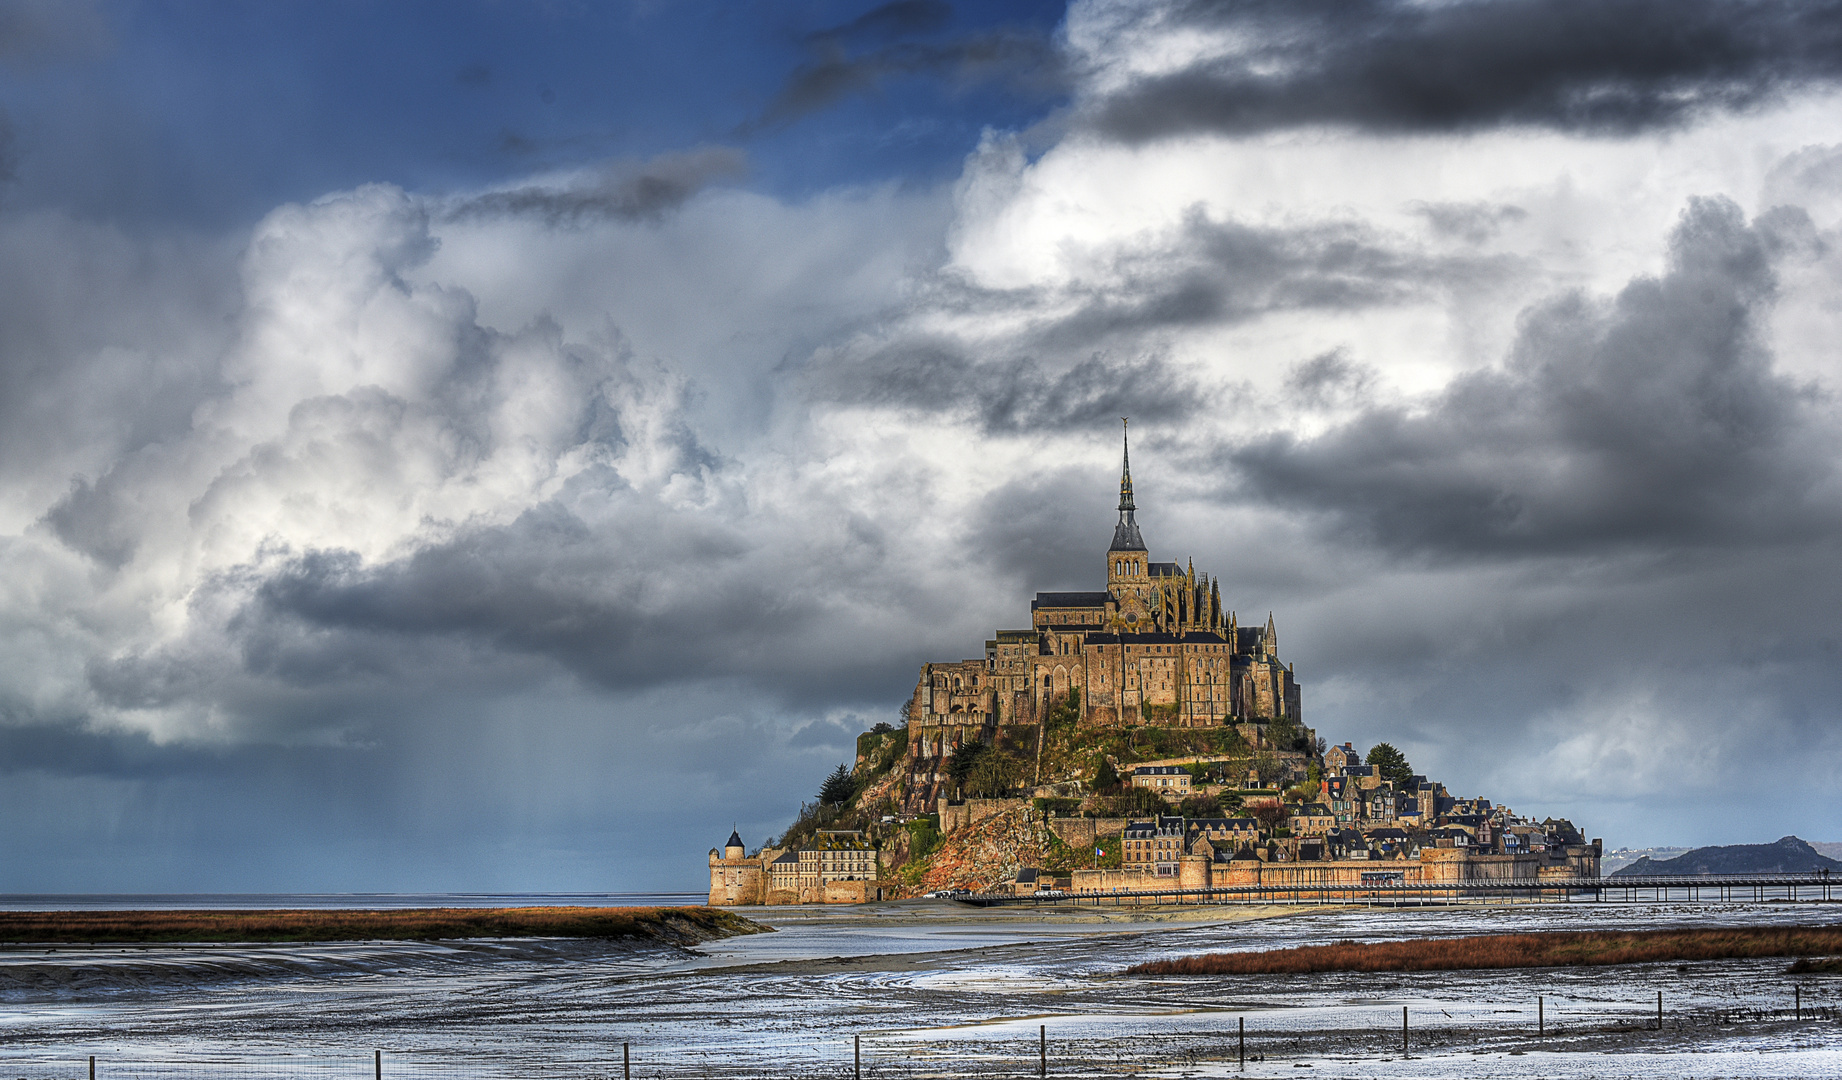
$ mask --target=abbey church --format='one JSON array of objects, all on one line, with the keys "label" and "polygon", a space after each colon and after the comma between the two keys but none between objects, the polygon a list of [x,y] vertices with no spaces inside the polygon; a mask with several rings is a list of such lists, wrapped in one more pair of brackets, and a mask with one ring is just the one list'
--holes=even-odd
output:
[{"label": "abbey church", "polygon": [[1270,613],[1263,626],[1241,626],[1234,612],[1224,610],[1219,582],[1185,564],[1152,561],[1137,522],[1127,445],[1123,458],[1117,523],[1105,559],[1105,591],[1036,594],[1029,630],[1000,630],[985,645],[983,658],[924,664],[908,713],[910,759],[945,759],[960,744],[974,740],[992,742],[1000,726],[1039,724],[1051,708],[1075,703],[1081,725],[1188,727],[1238,725],[1254,746],[1264,745],[1267,726],[1276,719],[1300,719],[1299,690],[1291,669],[1279,661],[1276,630]]}]

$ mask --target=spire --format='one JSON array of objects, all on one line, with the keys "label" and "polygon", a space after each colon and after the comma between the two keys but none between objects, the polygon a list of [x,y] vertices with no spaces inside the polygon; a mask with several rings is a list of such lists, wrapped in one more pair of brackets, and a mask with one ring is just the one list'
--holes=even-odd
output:
[{"label": "spire", "polygon": [[1119,512],[1120,516],[1109,551],[1145,551],[1146,549],[1135,520],[1135,506],[1129,468],[1128,418],[1122,418],[1122,474],[1120,488]]},{"label": "spire", "polygon": [[1270,656],[1276,656],[1276,630],[1273,615],[1270,611],[1264,635],[1264,645],[1266,654]]}]

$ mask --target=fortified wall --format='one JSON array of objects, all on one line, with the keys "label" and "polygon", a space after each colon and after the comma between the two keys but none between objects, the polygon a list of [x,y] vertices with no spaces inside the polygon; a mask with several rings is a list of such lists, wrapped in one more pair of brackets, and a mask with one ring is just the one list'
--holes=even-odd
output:
[{"label": "fortified wall", "polygon": [[1324,888],[1323,894],[1299,893],[1298,899],[1330,899],[1364,887],[1393,885],[1454,886],[1500,882],[1539,883],[1544,880],[1599,877],[1602,844],[1597,841],[1589,845],[1575,845],[1553,853],[1503,854],[1481,853],[1459,848],[1422,848],[1416,857],[1269,862],[1245,853],[1222,859],[1207,851],[1182,855],[1175,879],[1135,869],[1076,870],[1071,874],[1074,892],[1099,892],[1270,886],[1291,889]]}]

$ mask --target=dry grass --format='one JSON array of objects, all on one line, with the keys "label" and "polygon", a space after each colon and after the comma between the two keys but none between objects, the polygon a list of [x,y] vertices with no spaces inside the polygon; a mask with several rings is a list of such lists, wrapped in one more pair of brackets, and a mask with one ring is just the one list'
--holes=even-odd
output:
[{"label": "dry grass", "polygon": [[1133,975],[1289,974],[1340,971],[1384,972],[1630,964],[1665,961],[1703,961],[1738,958],[1827,956],[1842,953],[1842,926],[1737,928],[1623,932],[1547,932],[1378,943],[1344,942],[1263,952],[1211,954],[1140,964],[1126,970]]},{"label": "dry grass", "polygon": [[538,907],[482,909],[450,908],[387,910],[229,910],[0,912],[0,943],[160,943],[183,942],[235,943],[512,938],[516,937],[639,938],[676,942],[710,940],[765,929],[739,916],[707,907],[670,908],[648,907]]}]

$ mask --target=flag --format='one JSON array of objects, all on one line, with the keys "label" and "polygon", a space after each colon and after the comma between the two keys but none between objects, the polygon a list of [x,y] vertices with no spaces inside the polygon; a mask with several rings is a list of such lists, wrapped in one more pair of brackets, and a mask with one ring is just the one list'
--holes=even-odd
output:
[{"label": "flag", "polygon": [[1097,857],[1102,856],[1105,854],[1104,850],[1100,848],[1096,848],[1095,853]]}]

